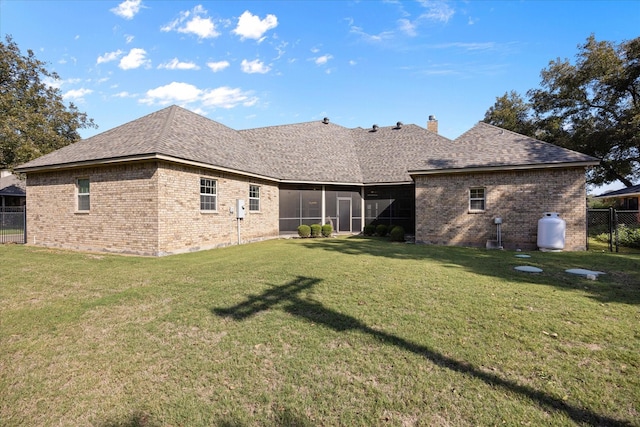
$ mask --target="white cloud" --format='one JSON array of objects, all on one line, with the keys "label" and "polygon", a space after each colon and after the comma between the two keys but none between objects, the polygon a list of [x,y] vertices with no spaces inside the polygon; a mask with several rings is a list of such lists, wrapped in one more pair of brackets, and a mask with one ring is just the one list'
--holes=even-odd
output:
[{"label": "white cloud", "polygon": [[43,83],[48,86],[52,88],[58,89],[62,86],[63,82],[62,80],[58,78],[56,79],[52,77],[44,77],[43,79]]},{"label": "white cloud", "polygon": [[125,35],[125,40],[126,44],[130,44],[134,39],[135,37],[132,35]]},{"label": "white cloud", "polygon": [[119,16],[125,19],[130,20],[139,12],[142,7],[142,0],[125,0],[116,7],[109,10]]},{"label": "white cloud", "polygon": [[204,106],[211,107],[216,107],[228,109],[241,105],[247,107],[255,105],[257,102],[257,98],[250,96],[250,93],[241,91],[239,88],[232,88],[224,86],[207,91],[202,100]]},{"label": "white cloud", "polygon": [[71,85],[80,83],[82,80],[79,78],[71,78],[63,80],[59,78],[46,77],[43,79],[43,83],[48,86],[57,89],[59,89],[66,85]]},{"label": "white cloud", "polygon": [[271,68],[258,59],[251,61],[244,59],[241,64],[241,69],[244,73],[251,74],[257,73],[264,74],[270,71]]},{"label": "white cloud", "polygon": [[146,97],[140,100],[140,102],[150,105],[158,104],[161,105],[166,105],[177,102],[184,103],[194,102],[201,96],[202,91],[195,86],[187,83],[172,82],[170,84],[146,91]]},{"label": "white cloud", "polygon": [[421,0],[420,2],[423,7],[428,11],[420,16],[421,19],[426,19],[432,21],[444,22],[444,23],[448,22],[455,12],[445,1],[437,0]]},{"label": "white cloud", "polygon": [[498,46],[495,42],[453,42],[451,43],[447,43],[435,45],[431,46],[434,48],[441,49],[457,48],[469,51],[487,51],[496,50],[499,48],[505,48],[509,45]]},{"label": "white cloud", "polygon": [[169,62],[164,64],[160,64],[158,67],[159,69],[180,70],[199,70],[200,68],[198,65],[192,62],[180,62],[176,57]]},{"label": "white cloud", "polygon": [[119,50],[112,52],[108,52],[103,55],[98,57],[97,60],[97,64],[99,64],[109,62],[118,59],[123,52],[120,50]]},{"label": "white cloud", "polygon": [[113,97],[124,98],[128,98],[136,96],[130,93],[126,91],[122,91],[122,92],[117,93],[113,95]]},{"label": "white cloud", "polygon": [[140,68],[142,66],[149,66],[151,61],[146,58],[146,50],[139,48],[132,48],[129,53],[120,60],[119,67],[124,70]]},{"label": "white cloud", "polygon": [[400,19],[398,22],[400,31],[411,37],[415,37],[417,35],[416,26],[416,25],[409,20],[407,19]]},{"label": "white cloud", "polygon": [[356,26],[350,26],[350,32],[357,35],[367,42],[374,43],[379,43],[392,38],[394,34],[390,31],[382,32],[378,34],[369,34],[364,31],[363,28]]},{"label": "white cloud", "polygon": [[176,31],[180,33],[191,34],[196,34],[200,39],[211,38],[215,38],[221,34],[215,29],[215,26],[211,18],[207,17],[208,13],[200,4],[190,11],[182,11],[177,19],[162,27],[161,26],[161,31],[167,32],[172,31]]},{"label": "white cloud", "polygon": [[329,54],[328,54],[315,58],[315,60],[314,61],[316,65],[325,65],[329,60],[333,58],[333,56]]},{"label": "white cloud", "polygon": [[207,65],[213,72],[218,72],[223,70],[230,66],[230,62],[222,60],[224,61],[212,62],[208,62]]},{"label": "white cloud", "polygon": [[90,94],[94,91],[90,89],[80,88],[82,89],[76,89],[67,91],[67,92],[62,95],[65,100],[70,99],[72,99],[78,101],[83,101],[85,96]]},{"label": "white cloud", "polygon": [[150,105],[167,105],[175,103],[181,104],[193,111],[203,111],[202,107],[215,108],[221,108],[230,109],[241,105],[246,107],[255,105],[258,99],[249,92],[243,91],[238,88],[232,88],[225,86],[212,89],[200,89],[193,85],[187,83],[173,82],[169,84],[147,91],[146,96],[138,102]]},{"label": "white cloud", "polygon": [[252,15],[249,11],[245,11],[238,20],[238,23],[236,27],[232,32],[240,36],[242,40],[247,39],[254,39],[262,42],[265,33],[269,30],[277,27],[278,23],[276,15],[269,14],[262,20],[256,15]]}]

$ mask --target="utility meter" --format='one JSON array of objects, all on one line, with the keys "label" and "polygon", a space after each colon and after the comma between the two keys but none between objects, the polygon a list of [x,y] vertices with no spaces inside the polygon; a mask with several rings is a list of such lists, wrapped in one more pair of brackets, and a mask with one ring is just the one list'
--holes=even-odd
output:
[{"label": "utility meter", "polygon": [[237,199],[236,202],[236,214],[238,219],[244,219],[245,215],[245,201],[242,199]]}]

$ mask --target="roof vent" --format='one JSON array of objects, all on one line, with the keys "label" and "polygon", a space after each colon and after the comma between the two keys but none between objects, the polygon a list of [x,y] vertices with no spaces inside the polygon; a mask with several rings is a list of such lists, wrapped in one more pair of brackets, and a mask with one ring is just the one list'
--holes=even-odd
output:
[{"label": "roof vent", "polygon": [[329,119],[328,117],[324,117],[322,121],[322,123],[327,124],[329,123]]},{"label": "roof vent", "polygon": [[429,115],[428,120],[431,121],[435,121],[436,119],[435,115]]},{"label": "roof vent", "polygon": [[404,124],[400,121],[398,121],[396,125],[396,129],[401,129],[403,125]]},{"label": "roof vent", "polygon": [[373,132],[377,132],[378,128],[379,128],[377,124],[373,124],[372,129]]}]

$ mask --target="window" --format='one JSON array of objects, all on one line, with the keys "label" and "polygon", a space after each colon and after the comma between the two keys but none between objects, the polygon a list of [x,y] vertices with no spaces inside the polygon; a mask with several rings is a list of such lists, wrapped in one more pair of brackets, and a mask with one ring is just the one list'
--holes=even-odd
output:
[{"label": "window", "polygon": [[485,210],[485,188],[470,188],[469,197],[469,209],[472,211],[481,211]]},{"label": "window", "polygon": [[216,180],[204,178],[200,178],[200,209],[204,211],[217,211],[217,195]]},{"label": "window", "polygon": [[87,179],[77,179],[76,187],[77,189],[77,211],[90,211],[90,181],[87,177]]},{"label": "window", "polygon": [[249,188],[249,211],[260,211],[260,187],[256,185],[250,185]]}]

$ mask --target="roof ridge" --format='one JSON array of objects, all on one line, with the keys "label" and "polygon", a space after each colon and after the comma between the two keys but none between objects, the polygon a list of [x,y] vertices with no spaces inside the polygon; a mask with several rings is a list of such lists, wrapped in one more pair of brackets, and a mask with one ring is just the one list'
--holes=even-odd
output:
[{"label": "roof ridge", "polygon": [[157,153],[159,149],[158,143],[161,141],[165,142],[164,141],[165,136],[166,137],[169,132],[169,130],[174,119],[175,118],[176,110],[179,107],[174,104],[168,107],[168,115],[164,122],[163,126],[154,145]]}]

